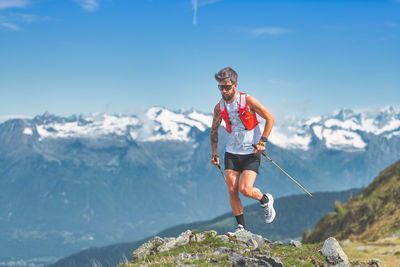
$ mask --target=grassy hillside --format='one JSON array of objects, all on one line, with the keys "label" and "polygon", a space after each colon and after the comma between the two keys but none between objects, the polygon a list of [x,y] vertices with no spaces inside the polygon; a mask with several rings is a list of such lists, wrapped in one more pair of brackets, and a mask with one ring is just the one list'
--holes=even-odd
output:
[{"label": "grassy hillside", "polygon": [[[274,206],[277,212],[277,216],[274,222],[268,225],[263,220],[263,213],[258,203],[251,205],[245,207],[245,217],[247,226],[251,232],[264,236],[271,240],[276,240],[287,241],[291,239],[300,238],[303,232],[307,229],[313,228],[320,218],[327,213],[333,210],[333,203],[337,200],[344,202],[350,193],[354,195],[361,191],[358,189],[354,189],[349,191],[335,192],[322,192],[313,194],[313,200],[304,194],[285,197],[276,199]],[[94,262],[103,264],[103,266],[111,266],[130,258],[130,254],[149,238],[134,242],[114,245],[108,247],[90,248],[62,259],[48,267],[59,267],[63,266],[75,267],[88,265],[91,266]],[[231,231],[236,227],[236,222],[231,212],[230,212],[211,220],[197,222],[189,224],[183,224],[172,227],[156,234],[162,237],[167,237],[176,236],[187,229],[196,229],[201,231],[214,230],[221,234]]]},{"label": "grassy hillside", "polygon": [[357,196],[351,199],[345,204],[338,202],[335,203],[335,211],[328,214],[320,220],[313,231],[308,234],[304,234],[303,242],[310,243],[315,243],[320,242],[330,236],[333,236],[340,240],[348,239],[352,240],[369,241],[375,241],[392,235],[400,231],[400,160],[380,173],[368,187],[363,189]]}]

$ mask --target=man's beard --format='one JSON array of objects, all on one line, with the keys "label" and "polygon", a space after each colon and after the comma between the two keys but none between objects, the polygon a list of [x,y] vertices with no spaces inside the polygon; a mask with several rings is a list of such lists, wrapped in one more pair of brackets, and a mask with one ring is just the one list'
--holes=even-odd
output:
[{"label": "man's beard", "polygon": [[230,101],[233,97],[235,94],[234,90],[230,95],[229,93],[226,97],[223,93],[222,96],[222,98],[226,101]]}]

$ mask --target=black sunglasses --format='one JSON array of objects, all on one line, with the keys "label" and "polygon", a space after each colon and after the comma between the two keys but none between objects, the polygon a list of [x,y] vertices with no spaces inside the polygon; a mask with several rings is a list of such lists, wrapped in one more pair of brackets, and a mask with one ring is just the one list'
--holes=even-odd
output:
[{"label": "black sunglasses", "polygon": [[221,91],[225,90],[226,91],[232,90],[230,89],[235,85],[218,85],[219,90]]}]

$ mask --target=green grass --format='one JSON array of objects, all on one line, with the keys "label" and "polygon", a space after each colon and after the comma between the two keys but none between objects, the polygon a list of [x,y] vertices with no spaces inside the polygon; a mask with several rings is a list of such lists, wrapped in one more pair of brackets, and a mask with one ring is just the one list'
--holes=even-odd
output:
[{"label": "green grass", "polygon": [[[205,239],[200,242],[192,242],[167,251],[157,253],[131,263],[121,264],[120,267],[128,267],[139,266],[143,264],[147,266],[174,266],[176,257],[181,253],[185,252],[191,254],[203,254],[205,259],[187,260],[182,260],[179,264],[196,264],[199,266],[231,266],[226,255],[218,255],[211,253],[215,248],[222,247],[235,248],[244,249],[237,243],[225,243],[219,238],[214,236],[210,233],[205,232]],[[314,266],[317,264],[321,266],[325,265],[325,259],[319,252],[322,245],[320,242],[319,244],[305,245],[301,248],[297,248],[290,246],[282,246],[276,245],[269,247],[258,247],[262,251],[268,251],[273,256],[280,258],[285,267],[298,266]],[[252,256],[254,252],[250,251],[243,254],[246,256]],[[212,259],[213,262],[209,261]]]},{"label": "green grass", "polygon": [[325,265],[325,259],[319,252],[322,246],[322,242],[318,244],[304,245],[304,243],[302,248],[298,248],[290,246],[272,246],[269,248],[271,255],[275,256],[280,258],[285,267],[296,266],[314,266],[317,264],[321,266]]}]

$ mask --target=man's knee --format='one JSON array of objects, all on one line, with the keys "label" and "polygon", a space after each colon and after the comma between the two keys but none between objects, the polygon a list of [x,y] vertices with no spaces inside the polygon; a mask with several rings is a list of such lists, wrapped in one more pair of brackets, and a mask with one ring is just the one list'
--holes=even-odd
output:
[{"label": "man's knee", "polygon": [[241,186],[239,190],[241,194],[242,194],[247,197],[250,197],[252,192],[252,187],[246,186]]}]

